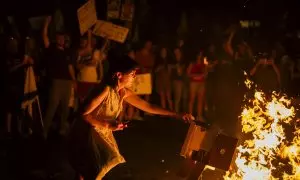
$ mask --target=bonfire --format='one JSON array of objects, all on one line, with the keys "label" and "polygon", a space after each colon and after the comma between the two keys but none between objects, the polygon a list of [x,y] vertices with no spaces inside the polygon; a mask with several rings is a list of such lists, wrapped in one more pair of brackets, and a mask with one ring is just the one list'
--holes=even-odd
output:
[{"label": "bonfire", "polygon": [[238,147],[234,161],[236,167],[227,172],[223,179],[228,180],[263,180],[284,179],[293,180],[300,179],[300,134],[299,121],[296,117],[295,113],[296,109],[291,103],[292,99],[283,94],[274,92],[271,94],[265,94],[256,87],[248,78],[245,83],[249,90],[253,90],[250,97],[245,94],[245,103],[240,118],[243,134],[240,145]]}]

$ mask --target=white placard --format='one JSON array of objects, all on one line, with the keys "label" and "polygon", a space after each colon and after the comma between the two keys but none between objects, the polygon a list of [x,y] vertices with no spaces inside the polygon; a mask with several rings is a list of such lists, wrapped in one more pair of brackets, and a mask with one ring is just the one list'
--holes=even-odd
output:
[{"label": "white placard", "polygon": [[144,95],[151,94],[152,92],[152,87],[151,74],[149,73],[145,74],[138,74],[136,77],[132,87],[129,89],[131,90],[136,94],[140,95]]},{"label": "white placard", "polygon": [[79,23],[80,28],[80,32],[82,36],[85,32],[87,32],[89,28],[90,28],[96,23],[97,19],[97,15],[95,5],[95,0],[88,0],[88,2],[86,3],[77,10],[77,15]]},{"label": "white placard", "polygon": [[96,23],[95,28],[94,26],[93,32],[95,35],[110,39],[111,40],[116,41],[122,43],[126,40],[129,30],[130,29],[120,26],[116,25],[106,21],[98,20]]}]

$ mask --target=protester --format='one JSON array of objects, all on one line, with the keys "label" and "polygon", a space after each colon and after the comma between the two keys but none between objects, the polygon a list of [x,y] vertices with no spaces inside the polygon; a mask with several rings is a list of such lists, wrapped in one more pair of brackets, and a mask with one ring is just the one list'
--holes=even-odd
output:
[{"label": "protester", "polygon": [[126,125],[115,121],[122,109],[123,100],[124,101],[140,109],[150,113],[168,116],[175,118],[181,118],[188,121],[193,119],[193,116],[189,114],[180,115],[176,113],[154,106],[143,100],[136,95],[127,88],[131,86],[135,77],[136,69],[136,64],[130,57],[126,56],[118,64],[114,64],[114,67],[111,67],[110,74],[105,81],[100,84],[95,90],[95,93],[86,102],[86,106],[83,106],[82,110],[78,112],[78,118],[75,123],[71,133],[71,154],[70,159],[73,166],[85,180],[102,179],[105,175],[108,172],[117,165],[126,162],[119,152],[116,142],[113,136],[113,131],[121,130],[126,127]]},{"label": "protester", "polygon": [[174,48],[175,62],[170,68],[171,78],[173,84],[174,100],[174,109],[176,112],[180,112],[182,108],[183,110],[185,107],[179,105],[183,104],[184,98],[183,100],[183,95],[186,88],[184,85],[186,74],[186,65],[184,64],[182,54],[180,49],[178,48],[176,48],[175,50]]},{"label": "protester", "polygon": [[205,80],[207,73],[207,69],[205,64],[204,63],[204,58],[203,51],[201,51],[197,56],[196,61],[190,64],[187,70],[187,75],[189,76],[190,80],[190,91],[189,96],[190,94],[189,103],[189,112],[193,114],[195,99],[197,103],[197,119],[201,120],[203,115],[202,113],[203,111],[204,98],[205,86]]},{"label": "protester", "polygon": [[[79,82],[78,85],[78,95],[81,102],[84,98],[95,85],[100,82],[103,77],[103,71],[104,71],[102,62],[103,58],[105,58],[103,54],[105,54],[100,50],[95,48],[95,43],[93,43],[93,39],[91,30],[90,29],[87,33],[87,37],[82,37],[80,47],[77,54],[78,54],[76,65],[76,67],[79,73],[78,74],[77,78]],[[102,47],[102,49],[106,49],[106,44]]]},{"label": "protester", "polygon": [[47,109],[46,114],[44,120],[44,137],[47,138],[49,130],[52,124],[52,121],[58,108],[61,107],[60,134],[64,136],[67,133],[68,129],[69,102],[70,101],[72,85],[76,87],[76,82],[75,71],[71,61],[71,55],[65,47],[65,34],[59,33],[56,34],[56,40],[55,44],[50,43],[48,36],[48,27],[51,21],[51,16],[47,16],[43,29],[43,38],[44,46],[47,50],[46,71],[47,75],[51,81],[51,85],[49,91],[49,97]]}]

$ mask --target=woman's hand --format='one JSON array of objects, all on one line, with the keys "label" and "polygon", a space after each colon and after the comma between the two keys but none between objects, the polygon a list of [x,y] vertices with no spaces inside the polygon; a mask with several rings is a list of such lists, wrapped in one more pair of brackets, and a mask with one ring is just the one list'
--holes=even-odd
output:
[{"label": "woman's hand", "polygon": [[192,114],[186,113],[182,114],[177,115],[177,118],[180,119],[184,120],[186,122],[190,122],[195,120],[195,118]]},{"label": "woman's hand", "polygon": [[115,123],[117,124],[113,123],[115,124],[110,124],[109,127],[112,131],[118,131],[122,130],[127,127],[127,125],[122,123]]}]

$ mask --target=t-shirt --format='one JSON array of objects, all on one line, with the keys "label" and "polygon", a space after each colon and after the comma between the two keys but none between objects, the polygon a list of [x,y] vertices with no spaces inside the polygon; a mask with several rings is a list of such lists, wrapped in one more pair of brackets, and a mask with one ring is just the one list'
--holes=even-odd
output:
[{"label": "t-shirt", "polygon": [[47,76],[51,79],[56,79],[71,80],[72,78],[70,74],[68,66],[71,64],[71,54],[68,50],[64,50],[58,49],[55,45],[51,44],[49,48],[46,51],[46,61],[45,66],[46,64],[46,70]]},{"label": "t-shirt", "polygon": [[197,75],[197,77],[191,77],[191,80],[195,82],[203,82],[205,77],[204,78],[205,69],[205,65],[203,64],[193,64],[191,68],[191,70],[190,74],[195,75]]}]

